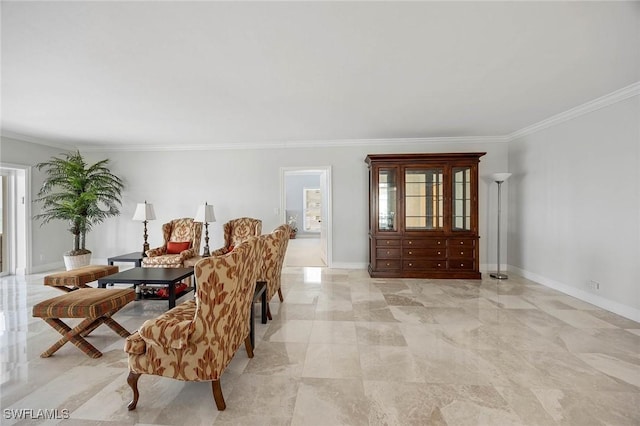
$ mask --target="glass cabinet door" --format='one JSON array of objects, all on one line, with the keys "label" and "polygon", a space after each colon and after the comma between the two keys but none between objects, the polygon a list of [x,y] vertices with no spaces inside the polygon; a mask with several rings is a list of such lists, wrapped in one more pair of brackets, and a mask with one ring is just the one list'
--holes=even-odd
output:
[{"label": "glass cabinet door", "polygon": [[378,171],[378,229],[381,231],[397,231],[397,169],[393,168],[380,168]]},{"label": "glass cabinet door", "polygon": [[443,168],[414,169],[405,169],[405,230],[441,230],[443,226],[444,213],[443,212]]},{"label": "glass cabinet door", "polygon": [[454,167],[452,171],[453,177],[453,194],[452,217],[452,229],[455,231],[471,231],[471,167]]}]

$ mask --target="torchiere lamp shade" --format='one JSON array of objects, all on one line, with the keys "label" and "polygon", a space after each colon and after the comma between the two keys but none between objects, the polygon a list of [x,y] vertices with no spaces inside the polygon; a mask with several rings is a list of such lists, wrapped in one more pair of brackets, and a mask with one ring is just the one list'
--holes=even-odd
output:
[{"label": "torchiere lamp shade", "polygon": [[505,181],[513,174],[505,172],[500,172],[502,173],[493,173],[491,176],[492,180],[495,182],[500,182],[500,183]]}]

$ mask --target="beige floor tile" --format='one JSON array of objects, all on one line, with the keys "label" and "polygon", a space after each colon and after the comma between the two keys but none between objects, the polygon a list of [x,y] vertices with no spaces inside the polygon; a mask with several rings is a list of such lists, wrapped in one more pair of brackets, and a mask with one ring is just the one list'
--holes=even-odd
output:
[{"label": "beige floor tile", "polygon": [[[0,392],[3,409],[68,409],[70,418],[60,424],[79,425],[174,425],[197,424],[244,425],[580,425],[601,424],[640,425],[640,324],[512,274],[508,281],[474,280],[372,279],[364,270],[288,267],[283,272],[284,302],[271,301],[273,320],[266,324],[256,323],[255,357],[250,360],[242,347],[220,379],[228,408],[220,413],[214,406],[210,383],[185,383],[168,378],[144,376],[139,380],[140,398],[136,411],[125,410],[132,393],[126,382],[128,368],[123,339],[104,326],[94,331],[89,340],[104,353],[101,358],[91,360],[70,343],[46,360],[38,356],[60,336],[30,311],[35,303],[61,293],[42,285],[43,274],[0,278],[0,307],[5,325],[0,337]],[[131,331],[166,311],[166,303],[145,301],[130,303],[115,318]],[[19,420],[3,418],[2,424],[17,424]]]}]

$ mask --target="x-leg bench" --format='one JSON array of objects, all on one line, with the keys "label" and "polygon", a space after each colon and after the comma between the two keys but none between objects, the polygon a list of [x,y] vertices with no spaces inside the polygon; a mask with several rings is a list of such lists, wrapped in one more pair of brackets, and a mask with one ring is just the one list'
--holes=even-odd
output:
[{"label": "x-leg bench", "polygon": [[109,275],[115,274],[119,272],[119,267],[111,265],[89,265],[66,271],[50,274],[44,277],[44,285],[51,286],[65,292],[73,291],[79,288],[92,288],[87,284]]},{"label": "x-leg bench", "polygon": [[[105,324],[122,337],[127,337],[131,334],[111,317],[128,303],[136,299],[134,289],[108,289],[83,288],[43,301],[33,306],[33,317],[40,317],[63,336],[61,339],[40,355],[48,358],[69,341],[91,358],[98,358],[103,354],[84,338],[101,324]],[[73,329],[63,322],[60,318],[85,318]]]}]

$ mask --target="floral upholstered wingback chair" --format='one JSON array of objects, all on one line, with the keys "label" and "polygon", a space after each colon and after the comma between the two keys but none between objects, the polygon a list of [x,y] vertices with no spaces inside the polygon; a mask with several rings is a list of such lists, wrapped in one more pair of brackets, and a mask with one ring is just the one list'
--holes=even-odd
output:
[{"label": "floral upholstered wingback chair", "polygon": [[142,267],[184,267],[184,260],[197,256],[199,252],[201,239],[202,227],[202,223],[196,222],[191,218],[175,219],[162,225],[162,229],[164,241],[163,246],[151,249],[146,252],[147,257],[143,258]]},{"label": "floral upholstered wingback chair", "polygon": [[264,236],[264,241],[262,251],[262,263],[258,281],[262,281],[266,282],[267,287],[266,291],[267,295],[267,318],[272,319],[270,308],[268,303],[274,296],[277,292],[281,302],[284,300],[281,288],[281,274],[290,235],[292,231],[292,227],[286,224],[282,224],[269,234]]},{"label": "floral upholstered wingback chair", "polygon": [[249,359],[254,356],[250,338],[250,310],[260,263],[260,241],[256,236],[240,244],[231,252],[225,255],[207,257],[196,263],[195,272],[197,287],[197,297],[181,304],[154,319],[144,322],[138,331],[127,338],[124,349],[128,356],[129,375],[127,381],[133,392],[133,398],[128,406],[129,410],[135,409],[139,398],[138,381],[142,374],[162,376],[184,381],[211,381],[214,400],[219,411],[226,408],[220,384],[220,377],[240,347],[244,343]]},{"label": "floral upholstered wingback chair", "polygon": [[212,255],[218,255],[227,253],[232,250],[237,245],[251,236],[260,236],[262,229],[262,220],[245,217],[232,219],[223,225],[224,237],[224,246],[212,252]]}]

